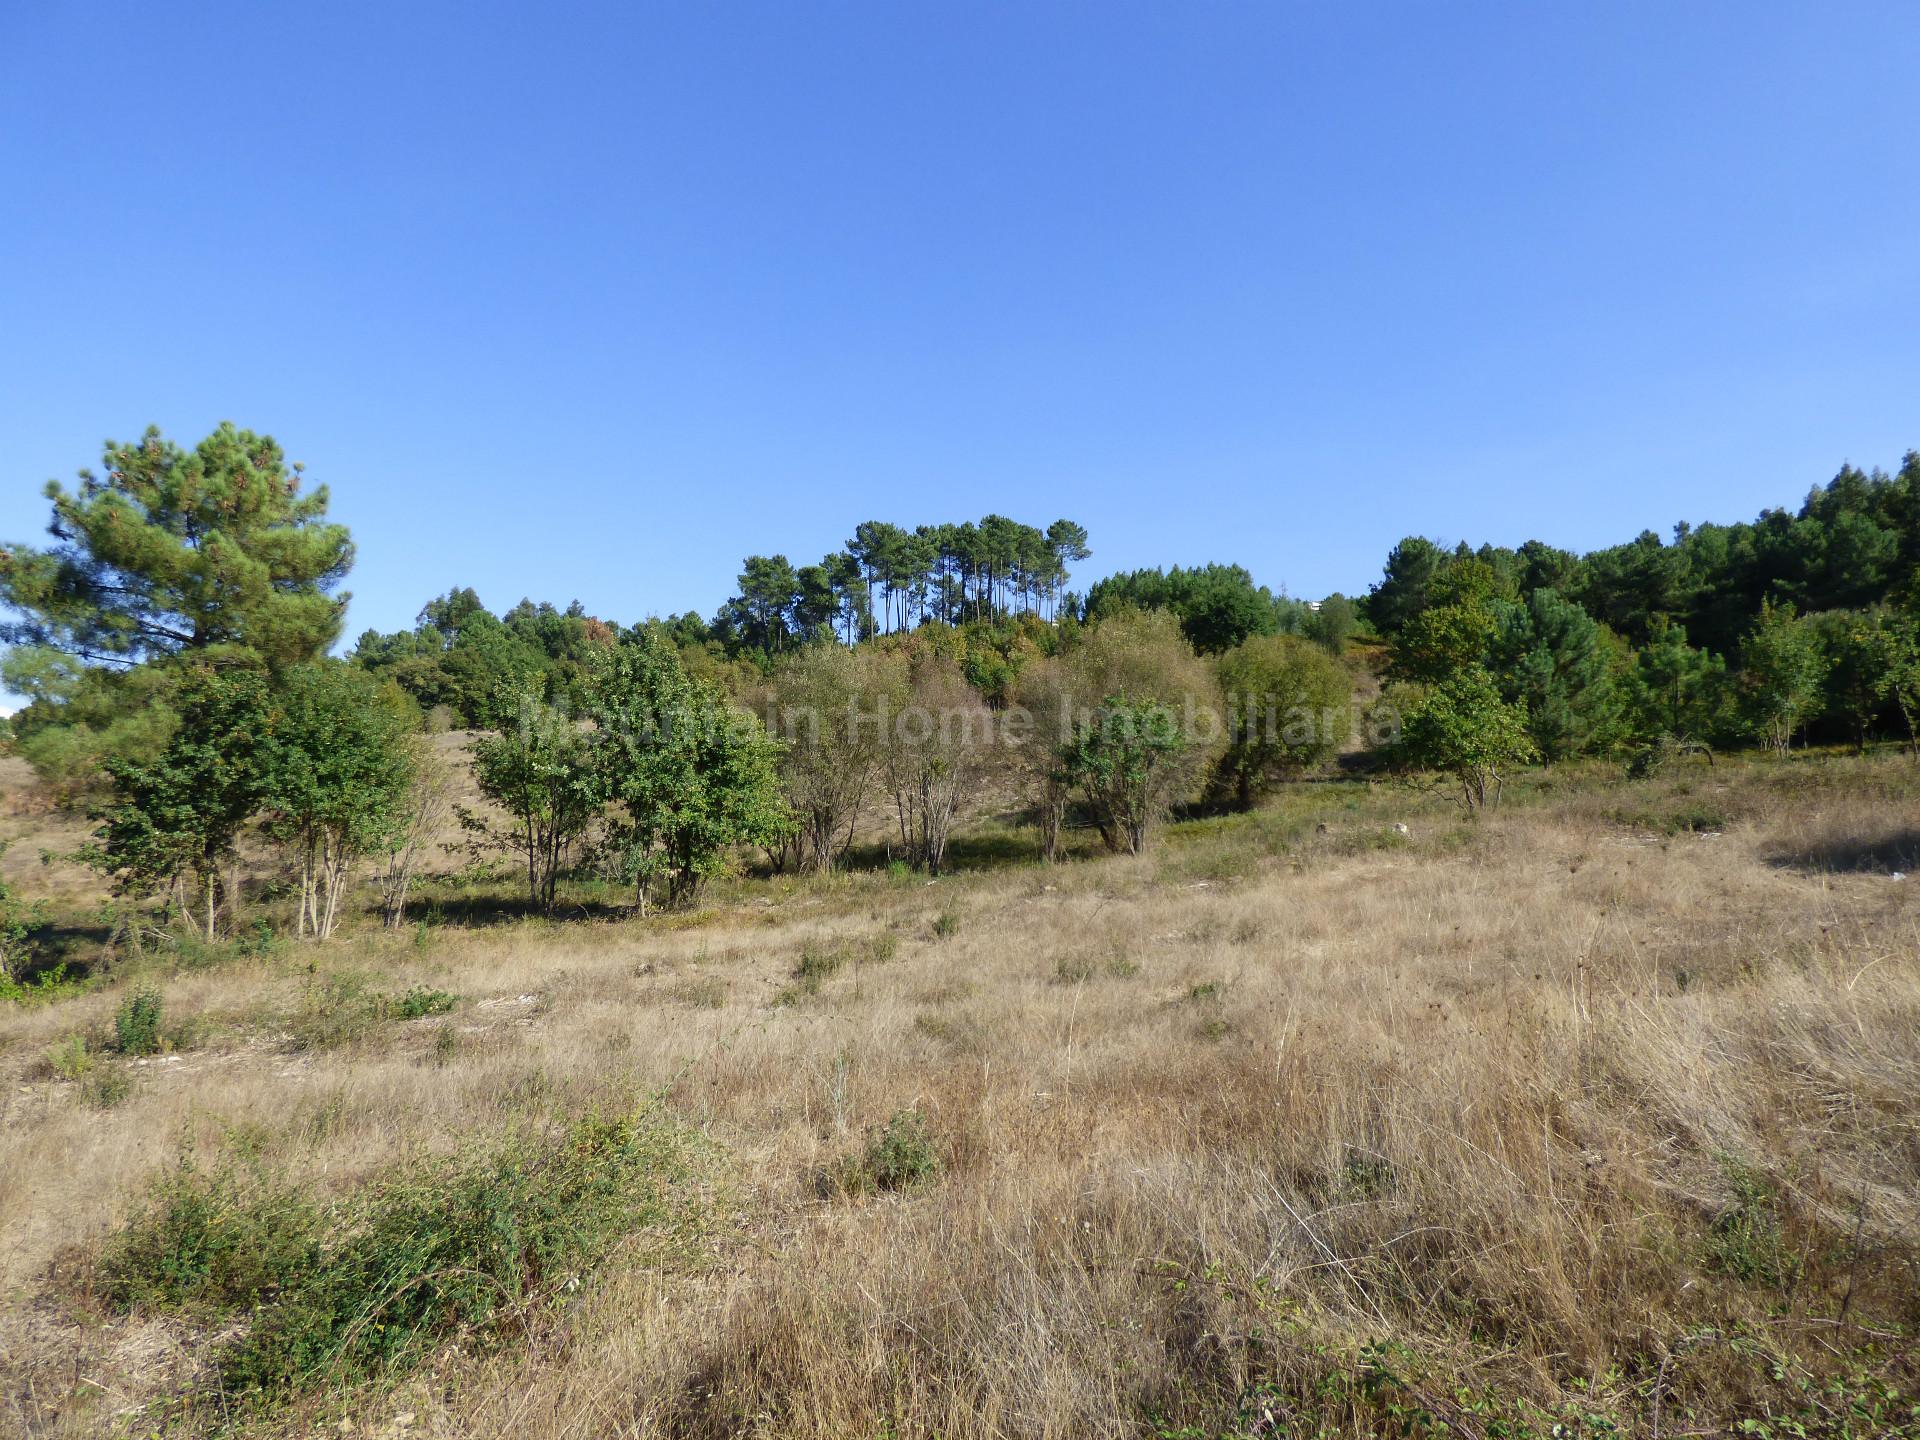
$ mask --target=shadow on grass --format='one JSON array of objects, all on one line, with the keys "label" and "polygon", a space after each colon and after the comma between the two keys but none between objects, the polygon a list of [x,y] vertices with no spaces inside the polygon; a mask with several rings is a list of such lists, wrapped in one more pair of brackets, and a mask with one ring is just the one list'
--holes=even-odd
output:
[{"label": "shadow on grass", "polygon": [[1920,830],[1904,830],[1875,840],[1857,839],[1838,840],[1779,852],[1769,857],[1769,863],[1779,868],[1815,874],[1826,873],[1890,874],[1911,872],[1920,867]]},{"label": "shadow on grass", "polygon": [[[1016,811],[989,830],[953,834],[949,839],[943,868],[944,872],[999,870],[1041,865],[1039,830]],[[1060,834],[1060,859],[1072,859],[1102,851],[1097,831],[1077,813],[1070,815]],[[848,871],[885,872],[890,868],[887,847],[877,843],[862,843],[849,848],[839,867]]]},{"label": "shadow on grass", "polygon": [[26,939],[27,956],[17,979],[30,986],[57,978],[67,982],[85,982],[106,966],[114,933],[110,926],[93,923],[67,923],[56,920],[31,928]]},{"label": "shadow on grass", "polygon": [[541,910],[523,894],[483,891],[435,892],[429,889],[409,902],[408,923],[446,924],[467,928],[481,928],[518,925],[531,920],[616,920],[628,918],[636,913],[635,903],[624,897],[617,901],[601,897],[569,896],[563,883],[556,905],[550,912]]}]

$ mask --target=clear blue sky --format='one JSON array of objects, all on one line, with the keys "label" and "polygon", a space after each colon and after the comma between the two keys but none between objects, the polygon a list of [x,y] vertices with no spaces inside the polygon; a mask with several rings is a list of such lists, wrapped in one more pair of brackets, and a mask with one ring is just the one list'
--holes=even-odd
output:
[{"label": "clear blue sky", "polygon": [[348,630],[405,625],[431,594],[470,583],[497,609],[529,594],[622,620],[720,603],[747,551],[815,560],[869,516],[908,524],[1001,511],[1041,525],[1063,514],[1089,525],[1096,554],[1078,582],[1119,567],[1231,559],[1298,595],[1364,590],[1401,534],[1590,547],[1686,519],[1737,519],[1798,498],[1845,460],[1890,466],[1920,441],[1920,8],[1910,3],[985,3],[680,0],[664,4],[13,2],[0,15],[0,537],[36,539],[47,515],[38,491],[152,421],[189,443],[224,417],[274,434],[327,485],[360,544]]}]

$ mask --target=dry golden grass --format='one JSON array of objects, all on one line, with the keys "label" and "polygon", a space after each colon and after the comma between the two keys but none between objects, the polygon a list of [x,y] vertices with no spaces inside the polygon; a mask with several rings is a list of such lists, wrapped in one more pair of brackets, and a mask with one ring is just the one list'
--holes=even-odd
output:
[{"label": "dry golden grass", "polygon": [[[522,923],[369,938],[171,977],[163,983],[169,1023],[192,1020],[198,1040],[180,1053],[131,1068],[128,1098],[104,1110],[45,1055],[68,1034],[106,1029],[125,986],[0,1016],[0,1423],[30,1434],[149,1433],[143,1410],[201,1375],[209,1338],[171,1318],[106,1315],[86,1297],[97,1246],[186,1143],[204,1158],[244,1142],[319,1192],[345,1191],[402,1156],[486,1130],[515,1109],[626,1107],[664,1087],[668,1105],[717,1144],[724,1172],[720,1212],[699,1256],[635,1258],[607,1268],[535,1339],[491,1352],[450,1351],[388,1391],[335,1394],[248,1423],[300,1434],[352,1418],[359,1434],[946,1438],[1419,1432],[1380,1407],[1422,1406],[1457,1433],[1485,1434],[1488,1421],[1459,1398],[1615,1415],[1630,1432],[1651,1428],[1656,1395],[1669,1433],[1707,1433],[1790,1400],[1759,1353],[1788,1358],[1790,1376],[1862,1370],[1912,1391],[1920,1320],[1920,882],[1890,879],[1920,835],[1910,768],[1896,761],[1720,766],[1634,787],[1574,773],[1530,782],[1501,815],[1467,826],[1439,801],[1356,785],[1303,787],[1269,815],[1186,826],[1155,857],[963,873],[933,885],[857,875],[827,883],[741,882],[706,909],[641,923]],[[453,1015],[374,1026],[332,1049],[294,1050],[283,1036],[314,981],[307,964],[445,988],[464,998]],[[937,1178],[880,1197],[850,1197],[820,1182],[889,1115],[926,1115],[943,1154]],[[1778,1275],[1741,1277],[1714,1230],[1739,1200],[1744,1175],[1776,1189]],[[791,973],[804,951],[872,956],[795,997]],[[1404,1345],[1385,1390],[1361,1346]]]}]

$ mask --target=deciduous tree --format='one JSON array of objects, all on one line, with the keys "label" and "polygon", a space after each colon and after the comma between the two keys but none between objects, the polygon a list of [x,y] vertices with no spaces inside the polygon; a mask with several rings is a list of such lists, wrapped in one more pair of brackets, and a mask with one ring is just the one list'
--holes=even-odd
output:
[{"label": "deciduous tree", "polygon": [[1353,682],[1347,669],[1314,644],[1294,636],[1253,637],[1221,658],[1218,669],[1226,706],[1227,744],[1220,770],[1242,809],[1250,809],[1256,795],[1283,777],[1295,776],[1330,758],[1351,735]]},{"label": "deciduous tree", "polygon": [[777,782],[779,747],[754,716],[729,704],[716,689],[687,675],[667,637],[649,632],[603,657],[593,686],[594,753],[603,793],[625,811],[614,827],[614,839],[645,908],[655,882],[663,883],[668,905],[682,905],[708,879],[727,870],[732,850],[741,845],[773,845],[792,825]]},{"label": "deciduous tree", "polygon": [[176,723],[169,739],[152,760],[116,759],[108,761],[115,803],[94,816],[104,821],[86,855],[99,868],[113,877],[117,891],[136,895],[168,893],[184,918],[210,942],[217,938],[221,908],[234,898],[223,873],[233,856],[236,836],[263,803],[272,773],[268,737],[274,719],[272,694],[265,673],[249,667],[216,668],[202,665],[185,674],[175,696]]},{"label": "deciduous tree", "polygon": [[265,739],[265,783],[261,800],[268,814],[266,831],[292,854],[300,880],[296,931],[302,936],[330,939],[337,926],[341,901],[356,869],[365,855],[390,848],[405,828],[416,763],[418,716],[412,705],[395,689],[340,661],[324,660],[292,668],[281,677],[271,732]]}]

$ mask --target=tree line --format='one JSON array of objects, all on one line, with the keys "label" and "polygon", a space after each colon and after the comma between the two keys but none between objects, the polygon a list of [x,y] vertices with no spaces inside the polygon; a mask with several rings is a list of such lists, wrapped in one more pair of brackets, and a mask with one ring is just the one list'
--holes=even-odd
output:
[{"label": "tree line", "polygon": [[[995,516],[962,526],[859,525],[846,550],[797,570],[780,557],[749,557],[736,595],[710,621],[689,613],[625,625],[526,600],[499,617],[458,586],[425,606],[412,630],[364,634],[345,660],[334,659],[353,542],[272,439],[225,424],[190,450],[150,430],[68,488],[50,483],[52,545],[0,549],[7,684],[29,697],[10,738],[57,795],[96,817],[89,857],[126,893],[150,897],[209,937],[231,911],[242,841],[252,836],[281,856],[301,934],[330,935],[355,876],[372,866],[393,924],[450,802],[421,731],[470,728],[474,777],[493,808],[458,814],[467,845],[517,857],[531,904],[552,907],[568,873],[628,884],[639,905],[678,904],[752,852],[771,869],[833,870],[860,841],[863,816],[887,855],[937,875],[948,863],[956,822],[990,796],[1031,820],[1037,852],[1051,860],[1076,825],[1115,851],[1137,852],[1180,806],[1254,804],[1262,792],[1350,752],[1355,763],[1448,773],[1470,807],[1491,802],[1514,765],[1616,754],[1643,771],[1677,749],[1898,733],[1920,750],[1920,455],[1892,474],[1844,469],[1793,514],[1767,510],[1753,524],[1689,527],[1581,556],[1533,542],[1514,549],[1401,541],[1366,597],[1306,603],[1261,587],[1238,565],[1136,570],[1069,592],[1067,566],[1090,555],[1085,528],[1063,519],[1044,531]],[[1385,684],[1370,714],[1355,713],[1356,677],[1372,670]]]},{"label": "tree line", "polygon": [[1419,536],[1398,543],[1361,608],[1371,629],[1388,643],[1389,697],[1409,719],[1405,754],[1415,761],[1480,753],[1465,769],[1470,798],[1505,764],[1625,751],[1642,767],[1674,748],[1756,743],[1783,752],[1798,738],[1846,738],[1862,749],[1874,733],[1896,733],[1920,749],[1920,452],[1909,452],[1896,474],[1845,467],[1827,485],[1815,487],[1798,511],[1766,510],[1751,524],[1676,526],[1670,543],[1647,531],[1629,543],[1580,556],[1533,541],[1518,548],[1442,546]]},{"label": "tree line", "polygon": [[814,565],[794,567],[784,555],[747,557],[738,578],[739,594],[725,602],[706,630],[730,654],[748,651],[765,658],[817,638],[837,638],[849,644],[880,634],[897,633],[934,620],[950,625],[997,621],[1020,613],[1055,614],[1064,595],[1069,565],[1090,557],[1086,527],[1061,518],[1044,530],[994,514],[976,523],[921,525],[909,530],[885,521],[862,522],[844,548]]}]

